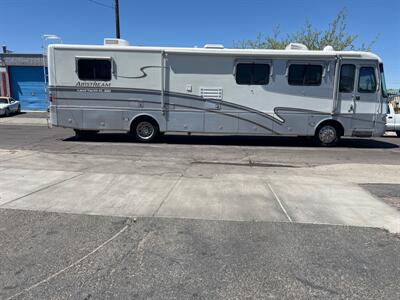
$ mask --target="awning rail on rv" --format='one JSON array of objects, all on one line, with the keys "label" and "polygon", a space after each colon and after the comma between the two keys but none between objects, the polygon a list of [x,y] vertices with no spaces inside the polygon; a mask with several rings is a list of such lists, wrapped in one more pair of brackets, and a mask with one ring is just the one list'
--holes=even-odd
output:
[{"label": "awning rail on rv", "polygon": [[334,59],[339,55],[343,58],[368,59],[374,59],[380,62],[383,62],[378,56],[370,52],[354,51],[334,51],[312,50],[285,50],[263,49],[234,49],[226,48],[222,49],[208,48],[190,48],[168,47],[127,46],[114,46],[110,45],[106,46],[100,45],[77,45],[53,44],[48,48],[60,49],[106,51],[127,51],[150,52],[154,52],[170,54],[176,53],[177,54],[216,55],[237,56],[239,55],[244,57],[249,56],[261,56],[289,58],[291,57],[314,58],[329,58]]}]

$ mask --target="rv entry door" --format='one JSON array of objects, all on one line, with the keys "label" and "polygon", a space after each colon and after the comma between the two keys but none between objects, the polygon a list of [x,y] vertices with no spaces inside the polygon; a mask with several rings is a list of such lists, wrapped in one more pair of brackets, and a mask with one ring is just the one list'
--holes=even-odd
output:
[{"label": "rv entry door", "polygon": [[377,69],[375,64],[370,62],[343,60],[340,69],[339,91],[340,107],[340,113],[351,118],[351,125],[352,130],[355,135],[369,135],[373,131],[377,108],[379,103]]}]

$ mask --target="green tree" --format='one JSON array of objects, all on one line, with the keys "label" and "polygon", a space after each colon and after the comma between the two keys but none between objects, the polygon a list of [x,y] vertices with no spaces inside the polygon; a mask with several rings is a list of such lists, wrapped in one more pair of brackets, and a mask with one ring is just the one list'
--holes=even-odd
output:
[{"label": "green tree", "polygon": [[336,50],[353,50],[370,51],[377,40],[378,35],[372,42],[357,44],[359,38],[359,34],[350,34],[347,29],[347,14],[346,9],[342,9],[329,24],[327,30],[320,30],[313,26],[309,20],[306,21],[302,28],[298,31],[282,36],[279,26],[273,28],[272,35],[267,35],[259,33],[255,40],[244,40],[234,43],[235,48],[253,48],[276,49],[283,49],[291,42],[301,43],[307,46],[311,50],[322,50],[325,46],[330,45]]}]

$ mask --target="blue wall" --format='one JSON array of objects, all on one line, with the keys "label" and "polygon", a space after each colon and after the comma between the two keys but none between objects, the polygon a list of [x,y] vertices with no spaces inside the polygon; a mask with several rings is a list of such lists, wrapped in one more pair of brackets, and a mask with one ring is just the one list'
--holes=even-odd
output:
[{"label": "blue wall", "polygon": [[45,111],[48,106],[48,97],[46,92],[44,78],[43,67],[17,66],[13,66],[8,68],[9,75],[10,81],[11,92],[11,96],[15,99],[20,101],[22,110],[39,111]]}]

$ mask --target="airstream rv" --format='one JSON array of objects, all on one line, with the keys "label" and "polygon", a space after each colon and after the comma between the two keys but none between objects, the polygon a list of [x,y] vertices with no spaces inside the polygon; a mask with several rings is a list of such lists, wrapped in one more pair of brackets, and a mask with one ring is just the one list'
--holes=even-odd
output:
[{"label": "airstream rv", "polygon": [[51,125],[75,129],[77,134],[87,134],[105,130],[119,130],[132,133],[141,142],[152,142],[159,133],[176,132],[246,135],[313,136],[320,145],[333,146],[341,136],[369,137],[382,135],[385,129],[386,93],[382,61],[377,55],[368,52],[336,51],[329,46],[320,51],[311,51],[301,44],[291,44],[284,50],[229,49],[217,44],[206,45],[202,48],[182,48],[129,46],[128,41],[117,39],[105,39],[103,46],[58,44],[49,46],[48,57],[50,112]]}]

